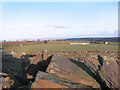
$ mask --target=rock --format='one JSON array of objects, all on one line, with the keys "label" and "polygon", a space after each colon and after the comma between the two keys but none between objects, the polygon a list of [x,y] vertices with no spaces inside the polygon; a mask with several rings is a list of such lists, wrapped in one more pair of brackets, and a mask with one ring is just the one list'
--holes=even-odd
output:
[{"label": "rock", "polygon": [[0,76],[7,77],[9,75],[5,73],[0,73]]},{"label": "rock", "polygon": [[[75,56],[73,57],[75,58],[70,57],[75,60],[77,64],[82,63],[84,66],[84,64],[88,66],[84,68],[89,68],[89,71],[89,72],[88,71],[88,70],[83,68],[84,70],[88,72],[88,73],[91,73],[93,77],[97,78],[96,79],[100,84],[103,89],[103,87],[112,88],[118,88],[118,64],[119,66],[118,59],[119,61],[118,57],[118,53],[108,52],[90,52],[90,51],[87,53],[83,52],[77,53],[75,53],[76,55],[73,54],[72,56]],[[79,57],[79,60],[78,60],[74,59],[77,57]],[[68,58],[70,56],[68,55],[67,55]],[[66,55],[65,53],[64,56],[67,56]],[[94,57],[92,56],[90,55],[94,55]],[[81,61],[85,60],[84,61],[84,62]],[[81,68],[82,68],[81,66],[79,65]],[[79,61],[79,63],[77,62]]]},{"label": "rock", "polygon": [[90,87],[87,87],[78,83],[74,83],[74,84],[70,82],[70,81],[60,77],[57,77],[56,75],[44,72],[39,71],[37,74],[35,82],[31,85],[31,88],[76,88],[74,87],[78,88],[82,87],[80,88],[89,88],[90,90]]},{"label": "rock", "polygon": [[99,82],[95,82],[97,81],[86,72],[78,65],[76,64],[79,64],[85,66],[81,63],[77,63],[73,61],[74,60],[67,58],[69,57],[61,56],[53,56],[51,63],[49,64],[47,70],[45,70],[49,73],[51,73],[57,76],[68,80],[72,82],[73,83],[78,83],[83,85],[90,86],[94,88],[100,88],[99,84],[97,83]]},{"label": "rock", "polygon": [[42,59],[45,60],[50,56],[52,55],[46,50],[44,50],[42,54]]},{"label": "rock", "polygon": [[101,68],[100,74],[101,73],[100,75],[104,81],[105,81],[107,86],[111,88],[118,88],[118,67],[117,63],[111,60],[107,61],[104,61],[103,66]]},{"label": "rock", "polygon": [[27,79],[34,79],[33,75],[31,75],[27,74]]},{"label": "rock", "polygon": [[13,57],[20,58],[21,58],[22,55],[26,55],[28,53],[24,52],[19,52],[15,53],[15,51],[13,55],[12,53]]},{"label": "rock", "polygon": [[89,55],[88,58],[85,59],[87,66],[91,68],[94,73],[95,73],[97,78],[101,79],[102,81],[99,82],[103,83],[106,87],[113,88],[118,88],[118,63],[116,63],[116,58],[111,58],[109,53],[105,54],[107,53],[102,54],[104,55],[100,54],[98,56],[98,60],[97,58],[95,59],[89,58]]},{"label": "rock", "polygon": [[31,85],[31,88],[69,88],[63,85],[61,85],[52,81],[53,80],[49,80],[51,79],[46,77],[49,77],[47,73],[44,73],[39,71],[37,74],[35,82]]},{"label": "rock", "polygon": [[46,72],[46,70],[48,66],[51,61],[52,57],[52,55],[50,56],[45,60],[42,60],[40,61],[36,64],[30,64],[26,71],[29,75],[33,75],[35,77],[38,71],[41,71]]},{"label": "rock", "polygon": [[36,64],[40,61],[42,61],[42,54],[38,54],[32,58],[28,58],[30,59],[30,64]]},{"label": "rock", "polygon": [[[25,69],[27,66],[28,64],[29,66],[29,59],[23,55],[23,58],[19,59],[14,57],[13,56],[8,54],[9,55],[5,54],[7,55],[1,55],[3,56],[2,59],[2,74],[3,72],[2,76],[4,77],[3,79],[4,85],[2,86],[6,86],[2,88],[8,88],[6,87],[11,88],[9,87],[13,88],[16,88],[20,86],[29,84],[29,81],[27,79],[27,74]],[[5,77],[8,77],[6,81],[6,78]],[[10,86],[5,85],[7,84]],[[7,73],[7,76],[6,75]]]},{"label": "rock", "polygon": [[[36,80],[34,84],[33,84],[31,88],[68,88],[68,87],[55,83],[52,82],[47,80]],[[36,83],[36,84],[35,85],[35,83]]]},{"label": "rock", "polygon": [[[53,57],[47,50],[43,50],[45,51],[42,54],[38,53],[40,54],[37,53],[35,57],[34,53],[32,54],[25,54],[20,56],[22,57],[18,58],[14,57],[13,56],[8,54],[9,55],[4,54],[2,57],[3,62],[2,63],[2,73],[0,73],[3,83],[3,88],[11,88],[9,87],[17,88],[30,87],[31,83],[32,84],[31,88],[90,88],[88,89],[95,88],[103,88],[101,89],[108,88],[118,88],[118,68],[119,60],[116,53],[112,54],[107,52],[95,52],[91,51],[87,52],[60,52],[56,54],[55,53]],[[33,83],[34,79],[36,81]],[[36,76],[36,80],[35,78]]]},{"label": "rock", "polygon": [[7,75],[5,78],[5,76],[3,77],[2,75],[2,88],[9,88],[14,84],[14,80],[12,79]]}]

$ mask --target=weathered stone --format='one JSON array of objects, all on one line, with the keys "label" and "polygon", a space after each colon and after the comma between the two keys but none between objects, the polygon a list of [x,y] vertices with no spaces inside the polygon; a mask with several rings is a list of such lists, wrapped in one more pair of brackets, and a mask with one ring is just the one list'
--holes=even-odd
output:
[{"label": "weathered stone", "polygon": [[[4,87],[2,88],[7,88],[8,87],[9,88],[16,88],[23,85],[29,84],[29,81],[27,79],[27,74],[25,69],[27,66],[28,64],[29,66],[29,61],[28,57],[24,57],[24,56],[23,54],[23,58],[19,59],[14,57],[11,55],[3,55],[2,60],[2,72],[7,74],[8,75],[6,76],[10,78],[10,80],[9,79],[6,80],[4,77],[3,79],[5,82],[6,83],[7,80],[10,81],[11,82],[12,79],[14,81],[11,85],[10,83],[10,86]],[[4,73],[2,76],[5,77],[6,77]]]},{"label": "weathered stone", "polygon": [[104,62],[102,67],[101,68],[101,72],[100,70],[101,75],[99,75],[103,78],[101,79],[104,79],[108,87],[113,88],[118,88],[118,66],[114,61],[110,60],[108,61],[106,61]]},{"label": "weathered stone", "polygon": [[27,74],[27,79],[34,79],[33,75],[31,75]]},{"label": "weathered stone", "polygon": [[[32,85],[33,89],[34,87],[43,88],[58,88],[56,87],[63,88],[101,88],[99,87],[104,88],[106,87],[111,88],[118,88],[118,60],[119,62],[118,56],[116,53],[112,54],[107,52],[95,52],[91,51],[87,52],[62,52],[54,53],[54,54],[53,58],[52,55],[46,51],[45,50],[43,54],[36,54],[36,56],[34,56],[34,54],[25,54],[20,56],[23,56],[18,58],[11,56],[13,55],[8,55],[4,54],[2,58],[3,58],[3,63],[2,61],[3,66],[2,67],[2,71],[5,73],[0,73],[2,75],[4,83],[4,88],[14,87],[16,88],[20,87],[21,88],[26,87],[30,87],[30,85],[35,79],[35,81]],[[32,57],[28,57],[31,56],[32,55]],[[52,62],[51,60],[52,57]],[[36,75],[37,73],[37,77]],[[35,78],[36,76],[36,80]]]},{"label": "weathered stone", "polygon": [[[91,52],[90,50],[88,53],[85,53],[85,52],[75,53],[76,54],[76,56],[74,56],[74,54],[72,56],[74,56],[74,58],[71,59],[74,59],[76,62],[79,61],[80,63],[83,63],[86,64],[90,70],[89,70],[93,74],[93,77],[99,78],[97,79],[99,83],[101,83],[101,87],[118,88],[118,65],[119,63],[118,63],[118,54],[117,53],[111,53],[110,52],[108,53],[108,52]],[[70,57],[70,54],[69,55],[63,54],[64,56]],[[79,60],[76,60],[75,57],[79,57]],[[91,55],[94,55],[94,57],[92,57]],[[84,62],[82,62],[84,60]],[[84,56],[84,57],[83,57]],[[84,68],[83,69],[84,69]],[[87,70],[86,70],[87,71]]]},{"label": "weathered stone", "polygon": [[62,56],[54,56],[52,60],[47,69],[47,72],[50,73],[54,74],[59,77],[64,78],[71,81],[71,82],[75,83],[79,83],[87,86],[87,85],[95,88],[99,88],[100,87],[98,83],[97,84],[96,80],[83,70],[76,64],[75,63],[74,61],[66,57]]},{"label": "weathered stone", "polygon": [[42,59],[45,60],[50,56],[52,55],[46,50],[44,50],[42,54]]},{"label": "weathered stone", "polygon": [[39,88],[37,87],[44,88],[86,88],[90,89],[91,88],[78,83],[74,83],[69,80],[68,80],[64,78],[59,77],[53,74],[43,72],[39,71],[37,74],[35,82],[32,84],[31,88]]},{"label": "weathered stone", "polygon": [[30,64],[36,64],[40,61],[42,60],[42,54],[37,54],[37,55],[31,58],[29,58],[30,60]]},{"label": "weathered stone", "polygon": [[15,51],[12,55],[14,56],[12,57],[21,58],[22,55],[26,55],[28,53],[24,52],[19,52],[15,53]]},{"label": "weathered stone", "polygon": [[67,88],[67,87],[56,83],[50,82],[52,81],[44,80],[36,80],[35,83],[36,81],[36,85],[34,82],[31,88]]},{"label": "weathered stone", "polygon": [[[51,79],[50,81],[50,76],[47,75],[49,74],[42,72],[39,71],[37,74],[35,82],[31,85],[31,88],[69,88],[63,85],[61,85],[52,81]],[[52,79],[54,78],[53,76]]]},{"label": "weathered stone", "polygon": [[9,76],[5,77],[2,77],[2,88],[9,88],[14,84],[14,80],[12,78],[11,80]]}]

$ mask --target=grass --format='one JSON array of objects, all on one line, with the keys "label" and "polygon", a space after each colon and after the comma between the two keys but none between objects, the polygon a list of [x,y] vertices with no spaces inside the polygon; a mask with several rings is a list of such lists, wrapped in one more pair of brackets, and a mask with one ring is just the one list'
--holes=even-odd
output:
[{"label": "grass", "polygon": [[11,52],[11,48],[14,52],[42,52],[44,50],[48,50],[50,52],[65,51],[78,51],[76,52],[81,51],[107,51],[114,52],[118,52],[118,46],[116,45],[111,45],[97,44],[83,45],[71,45],[68,43],[50,43],[46,44],[40,44],[30,45],[16,46],[8,46],[3,48],[3,52],[7,52],[9,53]]}]

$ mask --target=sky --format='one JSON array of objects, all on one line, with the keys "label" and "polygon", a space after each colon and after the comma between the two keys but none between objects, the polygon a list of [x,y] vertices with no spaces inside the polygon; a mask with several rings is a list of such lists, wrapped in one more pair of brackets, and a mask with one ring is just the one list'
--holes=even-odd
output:
[{"label": "sky", "polygon": [[71,38],[93,37],[113,37],[118,36],[118,3],[116,2],[3,2],[1,7],[2,11],[2,36],[1,40],[19,40],[28,39],[26,40],[35,39],[50,39]]}]

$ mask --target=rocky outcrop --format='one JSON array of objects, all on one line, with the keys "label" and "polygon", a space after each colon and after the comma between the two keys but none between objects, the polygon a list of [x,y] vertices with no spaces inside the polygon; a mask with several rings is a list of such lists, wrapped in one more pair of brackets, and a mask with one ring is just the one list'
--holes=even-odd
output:
[{"label": "rocky outcrop", "polygon": [[89,74],[91,76],[100,84],[101,88],[103,87],[110,88],[118,88],[118,78],[119,80],[118,73],[118,55],[117,53],[109,52],[100,52],[96,51],[96,52],[91,51],[87,51],[87,52],[61,52],[58,53],[59,56],[63,55],[69,58],[70,58],[71,61],[78,66],[83,70]]},{"label": "rocky outcrop", "polygon": [[[56,83],[54,79],[55,79],[55,76],[52,76],[47,73],[43,72],[40,72],[40,70],[37,74],[35,82],[31,85],[31,88],[67,88],[69,87]],[[53,82],[53,80],[54,80],[54,81]],[[58,82],[59,82],[59,81],[58,80]]]},{"label": "rocky outcrop", "polygon": [[0,73],[2,84],[1,82],[2,88],[9,88],[14,84],[14,80],[10,78],[8,74],[4,73]]},{"label": "rocky outcrop", "polygon": [[30,62],[29,63],[28,55],[25,55],[21,56],[21,58],[20,59],[16,58],[9,54],[3,54],[2,57],[2,73],[8,74],[7,75],[7,77],[10,77],[6,80],[4,77],[1,78],[4,78],[2,79],[6,81],[3,81],[7,84],[7,83],[6,83],[8,79],[8,82],[12,80],[12,84],[9,85],[8,83],[9,86],[10,87],[6,87],[4,83],[3,86],[5,88],[16,88],[30,84],[29,83],[29,79],[28,81],[27,76],[26,69]]},{"label": "rocky outcrop", "polygon": [[[2,57],[2,72],[8,75],[9,79],[7,77],[7,81],[6,78],[3,78],[3,80],[5,83],[4,85],[3,83],[3,88],[14,88],[16,89],[22,87],[27,87],[27,88],[29,87],[30,88],[31,83],[34,82],[36,75],[38,71],[42,71],[45,72],[51,60],[52,56],[53,55],[49,56],[45,55],[47,54],[43,54],[43,55],[48,58],[45,60],[42,59],[42,54],[36,54],[37,55],[31,54],[32,55],[27,54],[19,55],[22,56],[18,58],[17,55],[15,58],[13,55],[9,54],[3,54]],[[7,82],[11,82],[12,79],[13,81],[13,83],[9,85]],[[7,84],[8,86],[5,85]]]},{"label": "rocky outcrop", "polygon": [[45,50],[41,53],[37,53],[39,54],[34,55],[34,57],[28,59],[30,59],[30,64],[36,64],[40,61],[44,60],[48,60],[46,59],[52,55],[46,50]]},{"label": "rocky outcrop", "polygon": [[104,61],[103,60],[103,64],[104,65],[100,66],[99,72],[98,70],[100,77],[101,75],[101,77],[105,82],[108,87],[113,88],[118,88],[118,78],[119,80],[118,73],[118,65],[116,61],[114,59],[113,61],[111,57],[111,59],[107,58],[108,59],[103,59]]},{"label": "rocky outcrop", "polygon": [[47,51],[46,50],[42,53],[32,54],[29,55],[28,53],[23,55],[19,55],[22,56],[18,58],[17,56],[15,57],[9,54],[3,54],[2,59],[2,71],[1,75],[3,83],[3,87],[1,88],[16,88],[14,89],[21,88],[68,88],[85,88],[89,89],[96,88],[103,88],[101,89],[110,88],[118,88],[118,66],[119,62],[117,53],[104,52],[100,52],[96,51],[96,52],[91,51],[79,52],[56,52],[51,54]]},{"label": "rocky outcrop", "polygon": [[78,88],[82,88],[91,89],[91,88],[84,85],[78,83],[74,83],[69,80],[66,79],[55,75],[53,74],[48,73],[39,71],[36,76],[36,80],[35,81],[31,86],[31,88],[76,88],[74,87]]},{"label": "rocky outcrop", "polygon": [[30,64],[37,64],[38,62],[44,60],[42,58],[42,54],[40,53],[35,56],[28,59],[30,59]]},{"label": "rocky outcrop", "polygon": [[97,81],[87,73],[78,66],[71,61],[70,60],[69,58],[62,56],[54,56],[52,59],[52,60],[47,69],[46,72],[53,74],[57,76],[65,79],[71,82],[72,83],[76,83],[84,85],[93,87],[94,88],[100,88],[100,87]]}]

